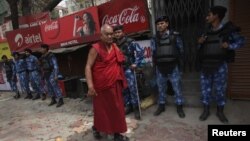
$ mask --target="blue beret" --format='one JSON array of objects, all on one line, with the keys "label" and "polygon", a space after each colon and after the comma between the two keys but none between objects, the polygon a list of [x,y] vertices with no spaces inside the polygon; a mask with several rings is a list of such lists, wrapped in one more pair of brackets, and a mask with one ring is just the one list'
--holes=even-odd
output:
[{"label": "blue beret", "polygon": [[161,16],[157,18],[155,22],[156,23],[163,21],[168,22],[169,20],[167,16]]}]

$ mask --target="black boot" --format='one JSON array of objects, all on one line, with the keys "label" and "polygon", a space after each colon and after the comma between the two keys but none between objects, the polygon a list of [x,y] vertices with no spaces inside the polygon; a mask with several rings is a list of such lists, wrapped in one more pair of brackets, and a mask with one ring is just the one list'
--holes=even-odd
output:
[{"label": "black boot", "polygon": [[40,95],[38,93],[36,96],[31,99],[34,100],[40,99]]},{"label": "black boot", "polygon": [[60,107],[64,104],[63,99],[64,98],[60,98],[56,106],[56,107]]},{"label": "black boot", "polygon": [[177,105],[177,112],[180,118],[184,118],[185,116],[185,114],[183,110],[183,106],[181,105]]},{"label": "black boot", "polygon": [[209,105],[204,105],[204,109],[202,110],[204,110],[202,114],[201,114],[199,118],[201,120],[199,121],[204,121],[208,118],[209,114],[210,116]]},{"label": "black boot", "polygon": [[42,99],[43,101],[46,100],[46,94],[42,94]]},{"label": "black boot", "polygon": [[224,106],[217,106],[217,113],[216,114],[220,121],[225,124],[228,123],[228,120],[224,114],[223,109],[224,111]]},{"label": "black boot", "polygon": [[160,115],[161,113],[165,111],[165,104],[159,104],[159,105],[155,113],[153,114],[156,116]]},{"label": "black boot", "polygon": [[20,97],[20,93],[18,92],[15,93],[17,94],[13,97],[16,99],[19,99]]},{"label": "black boot", "polygon": [[139,112],[139,108],[140,107],[136,106],[134,108],[134,112],[135,116],[134,114],[135,118],[135,119],[140,120],[141,119],[140,110]]},{"label": "black boot", "polygon": [[129,138],[118,133],[115,133],[114,136],[114,141],[129,141]]},{"label": "black boot", "polygon": [[133,113],[133,107],[130,103],[129,105],[126,105],[125,110],[125,115],[127,115],[131,113],[132,111]]},{"label": "black boot", "polygon": [[49,105],[47,106],[51,106],[57,103],[56,100],[56,98],[55,97],[51,97],[51,101]]},{"label": "black boot", "polygon": [[28,93],[24,99],[32,99],[33,97],[31,93]]},{"label": "black boot", "polygon": [[98,140],[102,138],[101,134],[100,136],[100,131],[99,133],[93,125],[92,128],[94,138]]}]

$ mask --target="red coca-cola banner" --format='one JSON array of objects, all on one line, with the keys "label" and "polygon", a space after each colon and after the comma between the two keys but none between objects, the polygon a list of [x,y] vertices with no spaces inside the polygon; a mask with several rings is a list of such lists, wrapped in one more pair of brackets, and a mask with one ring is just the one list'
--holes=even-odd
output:
[{"label": "red coca-cola banner", "polygon": [[149,30],[148,9],[146,6],[146,0],[115,0],[110,2],[102,4],[103,5],[98,6],[100,22],[101,24],[102,25],[106,23],[110,25],[124,25],[124,31],[127,33],[131,33],[145,30]]},{"label": "red coca-cola banner", "polygon": [[28,28],[14,30],[12,31],[6,32],[6,36],[10,47],[11,51],[22,51],[26,48],[35,49],[33,48],[38,48],[42,42],[42,37],[41,33],[40,26],[37,26]]},{"label": "red coca-cola banner", "polygon": [[96,35],[100,32],[100,28],[97,7],[92,7],[87,9],[86,9],[70,15],[61,18],[59,19],[44,23],[46,24],[41,25],[41,30],[43,37],[43,42],[54,46],[61,47],[73,45],[91,41],[91,38],[89,41],[88,37],[93,37],[92,41],[93,40],[95,40]]},{"label": "red coca-cola banner", "polygon": [[50,17],[49,12],[42,12],[44,13],[34,14],[36,15],[25,16],[19,17],[19,27],[22,28],[26,28],[36,26],[41,25],[47,22],[48,21],[50,21]]}]

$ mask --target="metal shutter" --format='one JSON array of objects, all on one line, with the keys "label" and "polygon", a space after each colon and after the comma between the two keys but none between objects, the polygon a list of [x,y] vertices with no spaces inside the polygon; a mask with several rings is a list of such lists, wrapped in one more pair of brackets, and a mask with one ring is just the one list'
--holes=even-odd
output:
[{"label": "metal shutter", "polygon": [[242,35],[246,37],[246,43],[244,47],[236,51],[236,55],[235,62],[229,65],[228,94],[228,96],[232,99],[241,99],[250,100],[250,39],[250,10],[249,5],[250,7],[250,1],[248,0],[231,0],[230,3],[230,14],[229,12],[230,20],[234,23],[239,26],[240,26],[242,31]]}]

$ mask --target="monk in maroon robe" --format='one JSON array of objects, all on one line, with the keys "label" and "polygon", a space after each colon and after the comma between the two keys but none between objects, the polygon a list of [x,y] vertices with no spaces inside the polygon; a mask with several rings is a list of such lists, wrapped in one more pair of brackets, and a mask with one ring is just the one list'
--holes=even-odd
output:
[{"label": "monk in maroon robe", "polygon": [[126,81],[122,67],[122,63],[126,60],[123,55],[117,46],[113,42],[113,30],[111,26],[107,25],[103,25],[101,29],[101,41],[93,45],[89,52],[88,59],[85,70],[88,87],[88,95],[93,97],[94,121],[93,132],[95,138],[100,139],[101,137],[100,132],[108,134],[114,134],[114,141],[126,141],[129,139],[119,133],[127,132],[127,127],[125,119],[124,103],[123,102],[122,90],[127,87]]}]

